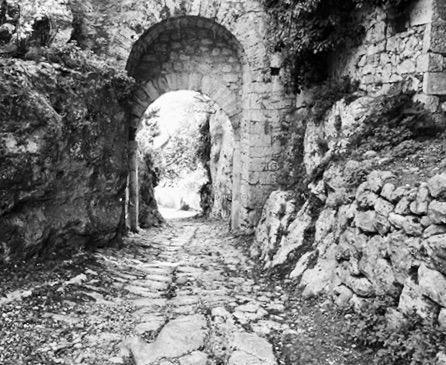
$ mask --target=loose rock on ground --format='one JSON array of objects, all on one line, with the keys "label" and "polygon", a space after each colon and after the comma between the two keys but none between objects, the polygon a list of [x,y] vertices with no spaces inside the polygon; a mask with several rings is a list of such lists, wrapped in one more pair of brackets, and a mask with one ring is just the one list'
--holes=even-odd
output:
[{"label": "loose rock on ground", "polygon": [[336,318],[324,317],[325,306],[319,303],[305,304],[279,282],[273,282],[258,275],[259,271],[255,263],[246,257],[243,240],[230,234],[225,223],[190,219],[173,221],[164,229],[144,231],[127,238],[123,249],[108,248],[100,250],[73,268],[65,265],[76,262],[76,258],[65,260],[58,269],[54,268],[32,287],[9,287],[7,297],[0,302],[0,314],[3,322],[0,331],[0,364],[133,364],[140,365],[237,364],[264,365],[287,364],[349,364],[348,359],[356,358],[353,350],[342,340]]}]

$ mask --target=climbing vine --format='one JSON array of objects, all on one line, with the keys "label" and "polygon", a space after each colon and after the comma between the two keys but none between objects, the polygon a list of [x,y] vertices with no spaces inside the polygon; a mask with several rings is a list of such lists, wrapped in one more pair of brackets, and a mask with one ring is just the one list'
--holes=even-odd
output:
[{"label": "climbing vine", "polygon": [[316,84],[327,78],[327,63],[330,53],[343,47],[350,47],[359,43],[365,30],[355,18],[355,11],[362,8],[373,9],[379,7],[383,8],[389,16],[394,17],[403,10],[410,0],[289,0],[285,1],[279,0],[261,0],[271,18],[269,33],[270,42],[269,47],[271,52],[278,52],[282,53],[286,67],[290,69],[291,78],[285,81],[289,86],[293,86],[298,92],[300,88]]}]

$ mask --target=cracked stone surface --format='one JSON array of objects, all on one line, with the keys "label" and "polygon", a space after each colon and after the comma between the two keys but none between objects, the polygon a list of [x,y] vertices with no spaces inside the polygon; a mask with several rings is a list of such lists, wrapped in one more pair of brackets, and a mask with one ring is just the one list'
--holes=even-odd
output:
[{"label": "cracked stone surface", "polygon": [[[244,254],[250,249],[250,239],[232,236],[224,222],[188,219],[172,221],[165,228],[144,231],[127,238],[123,248],[108,248],[61,261],[53,272],[32,271],[40,276],[33,286],[15,284],[0,304],[0,364],[133,365],[229,365],[259,364],[264,365],[333,365],[370,364],[367,358],[364,363],[356,360],[361,356],[342,335],[344,317],[329,309],[330,305],[325,299],[310,301],[302,300],[289,280],[275,281],[261,275],[259,267]],[[30,272],[24,271],[27,279]]]},{"label": "cracked stone surface", "polygon": [[[118,303],[130,309],[132,328],[131,333],[120,340],[108,357],[108,363],[127,364],[131,361],[137,365],[179,365],[222,364],[277,365],[272,347],[265,337],[272,328],[286,330],[286,325],[272,321],[269,315],[269,306],[274,312],[281,303],[274,301],[266,290],[259,292],[260,288],[247,274],[254,264],[234,244],[236,240],[221,222],[171,221],[168,229],[143,231],[128,238],[126,244],[130,248],[124,253],[107,249],[96,255],[105,268],[117,295],[104,300],[99,287],[88,284],[96,299],[112,305]],[[117,341],[111,333],[108,338],[102,336],[101,341]],[[86,280],[87,276],[83,274],[76,281]]]}]

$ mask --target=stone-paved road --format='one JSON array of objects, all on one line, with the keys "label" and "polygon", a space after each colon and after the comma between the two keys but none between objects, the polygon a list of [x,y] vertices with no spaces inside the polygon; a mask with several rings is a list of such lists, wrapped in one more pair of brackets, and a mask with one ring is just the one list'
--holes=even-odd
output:
[{"label": "stone-paved road", "polygon": [[[272,329],[288,331],[287,326],[271,320],[270,312],[280,312],[283,308],[284,295],[276,291],[264,291],[249,278],[254,264],[235,246],[236,239],[228,234],[228,228],[222,223],[184,220],[170,222],[170,227],[155,234],[154,231],[143,232],[128,239],[127,246],[136,248],[133,255],[129,252],[116,256],[104,251],[97,256],[107,268],[107,275],[113,279],[113,286],[121,296],[114,299],[108,298],[109,304],[119,301],[121,307],[132,308],[133,335],[122,339],[119,348],[115,347],[108,360],[111,363],[126,363],[126,359],[131,358],[138,365],[160,364],[191,365],[209,364],[252,365],[270,365],[277,364],[271,344],[264,338]],[[97,299],[102,300],[101,296],[96,293]],[[86,271],[87,278],[91,271]]]},{"label": "stone-paved road", "polygon": [[[116,267],[116,276],[124,278],[119,285],[137,297],[131,303],[139,308],[135,313],[139,320],[133,332],[142,335],[150,333],[154,341],[148,343],[140,336],[131,337],[124,340],[120,346],[120,356],[133,358],[137,365],[160,364],[178,364],[182,365],[193,364],[245,364],[272,365],[277,363],[273,353],[272,345],[261,336],[273,326],[281,326],[264,319],[270,309],[281,305],[280,301],[271,300],[271,293],[260,293],[253,280],[246,277],[253,265],[234,245],[234,239],[228,236],[226,227],[216,223],[201,224],[191,221],[178,221],[172,224],[172,228],[161,233],[156,238],[147,233],[132,237],[133,242],[141,246],[147,245],[149,255],[156,257],[152,262],[135,264],[132,268]],[[119,362],[121,358],[117,357],[111,361]]]},{"label": "stone-paved road", "polygon": [[283,290],[280,284],[267,279],[253,280],[255,265],[243,252],[243,239],[231,236],[225,223],[190,219],[173,221],[164,229],[144,231],[127,238],[123,249],[103,249],[94,254],[95,259],[85,262],[79,275],[75,274],[68,279],[48,282],[29,291],[20,291],[0,300],[0,322],[6,325],[3,332],[7,336],[0,340],[0,363],[19,365],[77,364],[92,365],[129,364],[146,365],[257,365],[314,365],[353,364],[351,347],[339,342],[339,319],[328,315],[321,303],[307,304]]}]

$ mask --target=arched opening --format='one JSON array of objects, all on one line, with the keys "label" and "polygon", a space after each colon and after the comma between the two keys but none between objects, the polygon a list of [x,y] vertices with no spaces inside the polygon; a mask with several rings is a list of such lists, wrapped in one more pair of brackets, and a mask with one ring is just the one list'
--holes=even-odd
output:
[{"label": "arched opening", "polygon": [[195,91],[207,96],[218,104],[230,120],[234,133],[234,164],[232,168],[232,190],[231,211],[232,219],[238,215],[241,190],[240,123],[242,117],[243,89],[243,79],[248,66],[242,48],[233,35],[223,27],[208,19],[197,17],[179,17],[166,20],[149,29],[134,45],[127,66],[128,72],[140,82],[140,89],[135,93],[129,132],[130,146],[130,155],[129,194],[128,211],[130,227],[134,231],[138,230],[139,202],[138,163],[136,135],[143,116],[148,107],[163,94],[173,91],[182,90]]},{"label": "arched opening", "polygon": [[152,103],[144,115],[136,137],[139,147],[139,183],[140,187],[139,198],[139,226],[145,228],[162,223],[162,217],[169,219],[196,215],[226,219],[230,217],[232,203],[234,135],[230,120],[219,105],[203,94],[190,91],[178,91],[165,94]]}]

